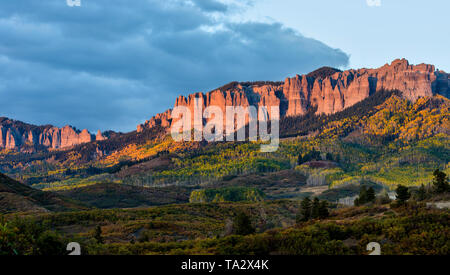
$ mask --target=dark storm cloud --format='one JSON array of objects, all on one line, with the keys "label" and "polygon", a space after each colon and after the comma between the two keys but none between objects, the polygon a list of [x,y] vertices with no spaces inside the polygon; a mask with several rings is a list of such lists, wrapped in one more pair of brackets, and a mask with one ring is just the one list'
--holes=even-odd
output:
[{"label": "dark storm cloud", "polygon": [[218,1],[212,0],[170,1],[142,0],[127,1],[123,0],[82,0],[82,7],[69,8],[64,0],[49,0],[45,1],[21,0],[19,4],[14,1],[1,1],[0,9],[0,115],[39,124],[52,123],[59,126],[70,124],[81,128],[98,129],[132,130],[136,125],[156,113],[171,107],[177,95],[209,90],[235,80],[279,80],[297,73],[304,73],[324,65],[340,67],[348,64],[348,56],[339,50],[333,49],[316,40],[307,38],[279,24],[247,22],[243,23],[232,23],[225,20],[232,9]]}]

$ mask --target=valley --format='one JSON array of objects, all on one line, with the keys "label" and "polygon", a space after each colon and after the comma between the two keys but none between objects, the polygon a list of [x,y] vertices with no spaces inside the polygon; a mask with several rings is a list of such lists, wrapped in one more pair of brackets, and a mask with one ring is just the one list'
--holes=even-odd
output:
[{"label": "valley", "polygon": [[[341,71],[336,69],[322,68],[310,74],[287,79],[283,82],[234,82],[206,94],[199,93],[177,99],[175,105],[191,108],[195,97],[203,97],[205,106],[259,106],[273,103],[281,109],[279,149],[274,153],[260,152],[262,141],[224,142],[175,142],[169,133],[172,124],[171,109],[152,118],[130,133],[106,132],[95,135],[69,127],[36,126],[5,118],[0,119],[0,227],[9,239],[8,244],[0,242],[2,253],[37,254],[44,248],[52,253],[61,254],[61,246],[48,247],[36,240],[46,237],[60,244],[70,241],[79,242],[87,254],[243,254],[270,255],[366,254],[365,245],[370,241],[380,242],[386,254],[449,254],[449,203],[448,176],[450,172],[450,108],[448,74],[437,70],[431,65],[411,65],[405,60],[397,60],[381,68]],[[304,216],[304,203],[311,198],[317,213],[310,218]],[[364,196],[367,188],[373,191],[373,198],[355,206],[351,199]],[[402,188],[406,188],[408,197],[402,203]],[[352,201],[348,206],[341,201]]]}]

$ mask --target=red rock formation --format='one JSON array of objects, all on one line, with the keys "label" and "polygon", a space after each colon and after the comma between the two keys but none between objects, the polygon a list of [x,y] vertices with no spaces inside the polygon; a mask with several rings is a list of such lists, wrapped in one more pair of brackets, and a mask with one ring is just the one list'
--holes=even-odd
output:
[{"label": "red rock formation", "polygon": [[146,129],[149,129],[159,125],[165,128],[170,127],[171,123],[171,110],[166,111],[166,112],[158,114],[145,122],[144,124],[141,124],[137,126],[137,131],[138,133],[142,132]]},{"label": "red rock formation", "polygon": [[[378,69],[368,69],[350,70],[342,72],[328,68],[318,70],[311,74],[302,76],[298,75],[292,78],[288,78],[283,82],[264,82],[242,83],[234,82],[208,93],[198,93],[177,98],[174,106],[185,106],[190,109],[193,115],[195,98],[201,98],[203,110],[210,106],[217,106],[225,113],[227,106],[257,107],[264,106],[268,107],[275,106],[280,106],[281,117],[302,115],[312,108],[317,108],[317,113],[332,114],[343,110],[355,104],[381,90],[400,90],[405,98],[414,101],[421,97],[429,96],[438,93],[449,98],[450,88],[449,74],[442,71],[437,71],[434,66],[425,64],[413,66],[406,59],[397,60]],[[107,139],[108,133],[99,133],[95,136],[91,135],[87,130],[79,131],[70,126],[59,128],[52,126],[35,126],[4,118],[0,118],[0,149],[32,150],[40,147],[56,149],[72,147],[79,144]],[[166,112],[159,114],[137,127],[138,133],[159,125],[168,129],[172,126],[172,110],[167,110]]]},{"label": "red rock formation", "polygon": [[[317,113],[332,114],[343,110],[361,101],[380,90],[400,90],[405,98],[414,101],[421,97],[427,97],[437,93],[449,97],[450,87],[449,75],[441,71],[436,71],[433,65],[422,64],[414,66],[404,59],[399,59],[378,69],[368,69],[350,70],[342,72],[326,68],[323,78],[319,69],[312,74],[287,78],[283,84],[266,82],[260,83],[231,83],[223,89],[221,88],[205,94],[201,93],[192,94],[187,97],[181,96],[176,99],[175,106],[187,106],[193,114],[194,102],[194,97],[203,98],[203,109],[209,106],[218,106],[225,112],[226,106],[280,106],[281,117],[303,115],[312,107],[317,107]],[[159,125],[169,128],[171,124],[171,109],[156,116],[144,124],[138,126],[138,132]]]},{"label": "red rock formation", "polygon": [[107,137],[103,135],[101,131],[99,130],[98,130],[95,140],[98,141],[102,141],[107,139]]},{"label": "red rock formation", "polygon": [[55,149],[72,147],[79,144],[91,142],[97,140],[105,140],[106,138],[100,134],[96,137],[90,134],[88,130],[78,131],[74,128],[70,126],[59,128],[51,126],[36,126],[23,123],[23,122],[11,120],[6,118],[0,118],[0,149],[10,149],[31,151],[37,148],[48,148]]}]

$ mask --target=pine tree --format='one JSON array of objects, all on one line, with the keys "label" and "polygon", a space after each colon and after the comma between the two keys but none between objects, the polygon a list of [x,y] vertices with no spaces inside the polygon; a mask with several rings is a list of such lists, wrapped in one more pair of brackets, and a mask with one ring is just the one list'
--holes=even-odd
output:
[{"label": "pine tree", "polygon": [[366,186],[362,186],[360,190],[360,195],[359,197],[362,204],[365,204],[367,201],[367,188]]},{"label": "pine tree", "polygon": [[359,197],[355,200],[355,206],[358,206],[366,204],[368,202],[367,197],[368,190],[367,190],[366,186],[361,186],[360,191]]},{"label": "pine tree", "polygon": [[313,154],[313,160],[318,161],[322,160],[321,153],[320,151],[315,150],[315,147],[313,150],[312,156]]},{"label": "pine tree", "polygon": [[329,217],[328,204],[328,202],[324,200],[325,201],[321,201],[319,207],[319,218],[323,219]]},{"label": "pine tree", "polygon": [[233,234],[240,235],[244,235],[242,236],[249,235],[255,233],[255,229],[252,224],[249,216],[243,212],[239,212],[241,213],[238,213],[233,222]]},{"label": "pine tree", "polygon": [[438,168],[434,173],[434,178],[433,183],[435,190],[436,193],[440,194],[450,191],[450,188],[447,175],[443,172],[441,172]]},{"label": "pine tree", "polygon": [[96,239],[97,243],[102,244],[104,243],[104,240],[103,240],[101,227],[99,225],[95,228],[94,237]]},{"label": "pine tree", "polygon": [[399,185],[396,190],[397,196],[397,201],[399,205],[406,203],[406,202],[411,196],[411,195],[409,191],[408,187],[402,186],[404,185]]},{"label": "pine tree", "polygon": [[312,205],[311,217],[314,219],[319,218],[320,214],[319,215],[320,205],[320,201],[317,197],[315,198],[314,199]]},{"label": "pine tree", "polygon": [[309,197],[308,197],[301,201],[299,214],[297,218],[297,221],[308,221],[311,217],[311,209],[312,211],[311,201]]},{"label": "pine tree", "polygon": [[376,197],[375,195],[375,191],[373,187],[370,187],[367,191],[366,203],[372,203],[374,202]]}]

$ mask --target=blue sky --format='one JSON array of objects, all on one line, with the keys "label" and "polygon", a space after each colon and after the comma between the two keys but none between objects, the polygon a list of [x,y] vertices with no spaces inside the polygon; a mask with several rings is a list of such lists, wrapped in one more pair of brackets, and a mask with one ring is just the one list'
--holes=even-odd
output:
[{"label": "blue sky", "polygon": [[369,67],[379,67],[396,58],[404,57],[413,63],[427,63],[434,64],[440,69],[450,72],[450,54],[449,50],[450,38],[449,18],[450,14],[450,1],[444,0],[373,0],[374,3],[379,2],[380,6],[369,6],[367,0],[346,0],[342,1],[330,0],[257,0],[253,9],[249,9],[243,18],[250,18],[254,20],[263,20],[267,22],[281,22],[284,26],[292,28],[308,37],[312,37],[321,41],[332,47],[339,48],[350,55],[350,67],[354,68]]},{"label": "blue sky", "polygon": [[446,1],[368,0],[375,5],[369,6],[365,0],[347,0],[343,1],[323,0],[306,1],[296,0],[188,0],[81,0],[81,7],[68,7],[65,0],[17,0],[19,1],[0,1],[0,115],[36,124],[73,125],[80,129],[129,131],[153,115],[170,108],[178,95],[210,90],[231,81],[282,80],[286,77],[309,72],[324,65],[342,68],[377,67],[400,57],[405,57],[414,63],[435,63],[438,68],[450,71],[448,15],[450,4]]}]

